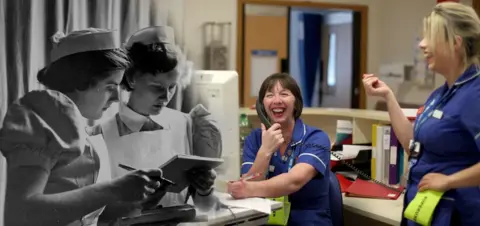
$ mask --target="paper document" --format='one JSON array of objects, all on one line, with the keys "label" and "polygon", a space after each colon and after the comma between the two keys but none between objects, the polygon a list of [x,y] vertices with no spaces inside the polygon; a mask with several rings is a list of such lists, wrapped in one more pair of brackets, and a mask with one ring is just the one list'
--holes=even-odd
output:
[{"label": "paper document", "polygon": [[235,199],[229,195],[219,195],[218,197],[220,202],[224,205],[231,207],[243,208],[255,210],[259,212],[267,214],[271,214],[271,202],[269,199],[257,198]]},{"label": "paper document", "polygon": [[[342,147],[342,151],[335,151],[334,153],[340,156],[343,160],[347,160],[354,159],[358,156],[359,152],[363,150],[371,150],[372,148],[371,146],[359,145],[343,145]],[[335,161],[339,161],[339,159],[332,155],[331,156],[331,160]]]}]

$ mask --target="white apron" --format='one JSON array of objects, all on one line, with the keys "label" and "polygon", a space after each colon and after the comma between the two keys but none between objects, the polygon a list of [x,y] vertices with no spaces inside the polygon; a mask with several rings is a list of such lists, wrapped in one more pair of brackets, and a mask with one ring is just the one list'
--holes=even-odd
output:
[{"label": "white apron", "polygon": [[[97,135],[88,137],[90,143],[93,147],[93,149],[97,154],[99,158],[100,162],[100,166],[97,178],[95,183],[105,182],[111,180],[111,171],[110,162],[106,145],[101,134]],[[85,216],[80,220],[71,223],[66,226],[96,226],[98,222],[98,218],[105,208],[105,206]]]},{"label": "white apron", "polygon": [[[184,151],[188,149],[184,146],[190,144],[184,144],[182,139],[174,137],[175,135],[172,129],[168,126],[164,126],[162,130],[140,132],[132,133],[127,135],[119,136],[119,130],[117,124],[116,117],[112,117],[111,119],[102,124],[102,133],[108,148],[111,165],[111,169],[112,177],[115,178],[124,175],[129,172],[117,166],[121,163],[137,169],[142,169],[157,168],[174,156],[178,154],[189,154]],[[167,193],[161,200],[160,205],[166,206],[179,205],[183,204],[186,193],[186,189],[179,194],[173,193]],[[166,178],[172,180],[174,178]]]}]

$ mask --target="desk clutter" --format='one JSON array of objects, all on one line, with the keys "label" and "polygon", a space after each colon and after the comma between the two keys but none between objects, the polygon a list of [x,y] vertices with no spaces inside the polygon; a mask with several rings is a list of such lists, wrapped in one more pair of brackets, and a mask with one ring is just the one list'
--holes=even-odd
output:
[{"label": "desk clutter", "polygon": [[340,184],[342,192],[347,196],[371,198],[390,199],[396,200],[403,192],[406,180],[403,179],[408,169],[408,164],[404,155],[404,151],[390,125],[386,124],[372,124],[371,143],[365,144],[352,144],[353,136],[352,122],[347,120],[337,120],[337,130],[335,142],[332,148],[331,168],[336,174]]},{"label": "desk clutter", "polygon": [[126,217],[118,219],[119,220],[109,225],[114,226],[126,226],[165,225],[176,225],[182,222],[190,222],[194,220],[196,216],[196,211],[194,207],[190,205],[181,205],[177,206],[165,207],[160,207],[155,209],[142,211],[140,215],[133,217]]},{"label": "desk clutter", "polygon": [[237,224],[240,225],[244,224],[249,225],[262,225],[267,223],[269,215],[283,207],[283,203],[275,200],[260,198],[251,198],[235,200],[229,194],[220,192],[214,192],[218,202],[215,209],[209,212],[203,212],[196,209],[191,205],[187,205],[189,204],[167,207],[158,207],[155,209],[142,211],[142,214],[132,217],[123,217],[109,224],[109,226],[146,226],[150,225],[161,226],[165,226],[180,225],[185,226],[233,225]]}]

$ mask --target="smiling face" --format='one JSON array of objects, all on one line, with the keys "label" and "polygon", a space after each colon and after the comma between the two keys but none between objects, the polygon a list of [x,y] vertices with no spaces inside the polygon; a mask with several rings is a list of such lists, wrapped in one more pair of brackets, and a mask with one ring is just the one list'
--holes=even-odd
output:
[{"label": "smiling face", "polygon": [[83,91],[76,91],[75,96],[76,102],[79,109],[82,115],[87,119],[96,120],[101,118],[104,111],[108,109],[112,103],[118,101],[119,93],[119,85],[121,81],[123,76],[124,70],[117,70],[119,71],[109,72],[110,75],[104,79],[99,81],[93,86]]},{"label": "smiling face", "polygon": [[[455,49],[458,49],[459,46],[456,44],[454,44],[453,51],[450,47],[448,42],[444,40],[440,40],[432,38],[428,38],[424,37],[419,44],[419,48],[422,50],[424,58],[425,59],[429,69],[433,71],[437,72],[441,74],[448,73],[449,68],[452,64],[452,61],[457,61],[460,57]],[[459,40],[455,43],[461,43],[461,40]]]},{"label": "smiling face", "polygon": [[171,100],[176,90],[176,83],[178,78],[178,74],[176,70],[166,73],[158,73],[154,74],[148,73],[137,76],[133,76],[133,81],[129,82],[132,89],[128,105],[139,114],[146,115],[155,115],[159,114],[161,109]]},{"label": "smiling face", "polygon": [[[429,69],[443,75],[451,74],[457,65],[466,64],[469,57],[466,53],[466,44],[464,41],[464,37],[469,37],[468,33],[463,30],[458,26],[459,22],[454,20],[459,16],[452,17],[446,12],[451,9],[437,6],[433,12],[424,19],[423,32],[423,38],[418,45],[422,51]],[[459,9],[455,9],[456,5],[445,5],[448,6],[454,6],[455,14],[459,13]]]},{"label": "smiling face", "polygon": [[265,107],[265,110],[270,119],[275,123],[284,124],[293,120],[294,120],[295,101],[295,97],[290,90],[284,88],[278,80],[275,85],[270,89],[272,90],[267,90],[263,99],[263,103]]}]

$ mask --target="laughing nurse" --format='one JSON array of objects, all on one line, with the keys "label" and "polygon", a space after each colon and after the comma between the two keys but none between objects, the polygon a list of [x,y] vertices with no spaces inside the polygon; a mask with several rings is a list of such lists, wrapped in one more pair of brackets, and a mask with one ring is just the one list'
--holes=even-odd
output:
[{"label": "laughing nurse", "polygon": [[263,102],[268,116],[274,124],[268,129],[264,127],[254,130],[246,139],[244,147],[243,162],[241,171],[243,175],[249,175],[261,173],[262,177],[254,181],[239,181],[228,184],[228,190],[234,198],[263,197],[272,198],[287,196],[292,206],[287,226],[332,226],[329,201],[329,181],[330,141],[327,134],[319,129],[305,124],[300,118],[303,107],[303,101],[300,89],[294,78],[287,74],[272,74],[263,82],[259,92],[259,97]]},{"label": "laughing nurse", "polygon": [[[434,91],[425,103],[422,113],[418,116],[413,126],[404,115],[390,88],[383,82],[373,75],[365,75],[363,80],[364,86],[368,94],[382,97],[386,100],[391,121],[396,134],[404,147],[410,147],[410,157],[415,159],[410,169],[404,207],[408,206],[419,191],[430,190],[445,192],[433,215],[432,226],[462,225],[467,226],[480,225],[480,216],[477,212],[480,208],[480,81],[479,59],[480,55],[480,21],[476,13],[471,7],[458,3],[447,2],[436,5],[431,13],[424,20],[424,38],[418,46],[423,50],[429,69],[444,76],[447,82]],[[401,225],[415,226],[419,224],[404,218]]]}]

